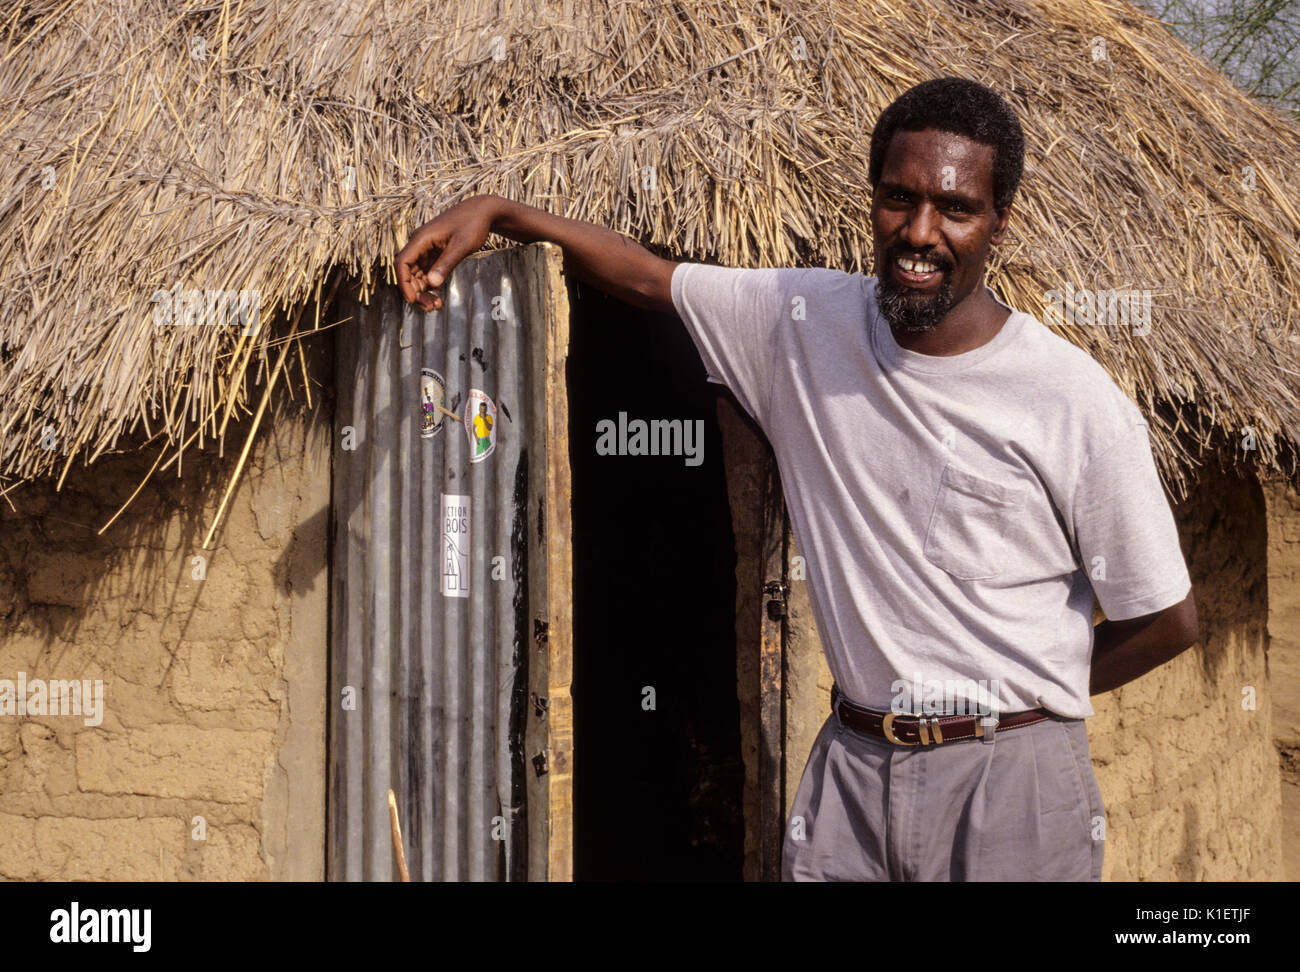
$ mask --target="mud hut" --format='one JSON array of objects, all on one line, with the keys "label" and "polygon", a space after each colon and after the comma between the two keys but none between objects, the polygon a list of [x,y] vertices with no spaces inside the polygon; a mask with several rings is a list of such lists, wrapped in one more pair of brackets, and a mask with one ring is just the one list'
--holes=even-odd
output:
[{"label": "mud hut", "polygon": [[[391,263],[410,229],[459,197],[489,192],[613,227],[676,259],[749,266],[822,266],[871,273],[866,147],[879,110],[914,82],[955,73],[993,85],[1018,109],[1028,138],[1025,179],[989,281],[1004,301],[1045,320],[1100,361],[1148,417],[1202,610],[1203,642],[1168,665],[1096,703],[1088,733],[1108,814],[1106,878],[1254,880],[1296,875],[1300,711],[1300,505],[1297,487],[1300,130],[1247,98],[1126,2],[833,1],[795,4],[554,2],[223,4],[32,0],[0,21],[0,200],[0,673],[26,711],[0,714],[0,876],[15,879],[318,879],[392,875],[382,790],[398,791],[415,877],[773,876],[785,811],[828,702],[829,683],[766,444],[732,399],[709,386],[683,330],[566,280],[544,247],[500,266],[483,302],[513,281],[543,342],[531,366],[548,441],[547,496],[545,553],[558,559],[526,637],[527,677],[514,668],[504,719],[478,726],[491,681],[444,682],[434,698],[397,676],[381,624],[365,628],[368,673],[341,683],[349,603],[371,603],[338,564],[341,549],[374,549],[337,500],[350,474],[364,491],[421,429],[424,386],[395,379],[393,412],[365,416],[395,431],[391,454],[376,435],[352,452],[361,378],[448,322],[415,319],[394,304]],[[703,463],[635,456],[595,463],[595,423],[623,413],[703,422]],[[1049,315],[1054,293],[1146,294],[1149,326]],[[457,742],[460,723],[500,744]]]}]

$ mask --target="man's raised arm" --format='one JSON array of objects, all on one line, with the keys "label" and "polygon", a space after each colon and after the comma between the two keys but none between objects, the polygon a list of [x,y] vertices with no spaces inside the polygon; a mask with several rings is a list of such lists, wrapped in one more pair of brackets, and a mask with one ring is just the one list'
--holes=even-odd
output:
[{"label": "man's raised arm", "polygon": [[499,196],[481,195],[461,201],[417,229],[397,257],[398,282],[405,299],[427,311],[442,308],[442,298],[437,292],[457,264],[466,256],[478,250],[492,231],[520,243],[547,241],[558,245],[563,249],[566,271],[629,304],[657,311],[675,313],[670,286],[673,271],[678,264],[659,258],[626,236],[596,224],[564,218]]}]

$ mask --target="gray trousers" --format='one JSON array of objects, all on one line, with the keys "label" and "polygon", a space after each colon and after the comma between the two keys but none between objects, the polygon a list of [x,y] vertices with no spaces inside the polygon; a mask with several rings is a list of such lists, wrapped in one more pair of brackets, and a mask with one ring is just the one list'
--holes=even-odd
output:
[{"label": "gray trousers", "polygon": [[803,773],[787,823],[783,846],[782,879],[786,881],[1100,881],[1104,850],[1104,808],[1091,765],[1084,720],[1053,717],[1040,723],[996,733],[992,742],[973,739],[926,746],[900,746],[846,727],[833,712],[820,730]]}]

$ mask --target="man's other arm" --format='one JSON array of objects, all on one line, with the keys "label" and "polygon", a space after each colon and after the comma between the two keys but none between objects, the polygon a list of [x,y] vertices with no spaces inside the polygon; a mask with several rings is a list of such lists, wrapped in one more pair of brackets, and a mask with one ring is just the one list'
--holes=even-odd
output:
[{"label": "man's other arm", "polygon": [[1106,620],[1096,626],[1090,683],[1090,695],[1097,695],[1110,691],[1143,675],[1175,657],[1199,639],[1198,619],[1193,595],[1190,591],[1183,601],[1159,612],[1121,621]]}]

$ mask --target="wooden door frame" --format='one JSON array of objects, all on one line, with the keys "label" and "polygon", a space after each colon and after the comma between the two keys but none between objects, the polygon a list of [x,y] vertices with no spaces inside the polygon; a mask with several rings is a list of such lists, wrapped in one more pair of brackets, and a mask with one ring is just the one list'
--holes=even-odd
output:
[{"label": "wooden door frame", "polygon": [[525,738],[529,881],[573,881],[573,816],[574,722],[571,690],[573,674],[573,549],[567,365],[569,346],[570,305],[561,247],[550,243],[538,243],[543,258],[532,265],[536,276],[528,290],[530,303],[528,319],[530,353],[540,372],[533,386],[533,425],[543,446],[540,465],[529,478],[530,525],[538,542],[537,562],[545,569],[529,571],[529,597],[533,628],[529,668],[529,704]]}]

